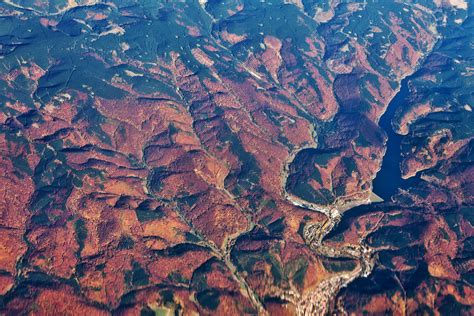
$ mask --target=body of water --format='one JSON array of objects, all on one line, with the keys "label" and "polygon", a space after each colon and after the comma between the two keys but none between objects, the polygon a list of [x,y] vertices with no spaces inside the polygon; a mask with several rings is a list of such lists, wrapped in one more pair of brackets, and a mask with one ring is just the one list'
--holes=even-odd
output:
[{"label": "body of water", "polygon": [[383,159],[381,169],[377,174],[373,182],[373,192],[385,200],[390,199],[393,195],[397,193],[399,188],[405,189],[411,186],[415,181],[419,179],[418,175],[408,179],[403,179],[401,176],[401,170],[400,165],[402,160],[401,151],[401,145],[403,137],[395,132],[391,123],[398,108],[406,106],[409,93],[408,83],[411,77],[408,77],[402,80],[400,90],[390,103],[386,111],[382,116],[379,122],[379,126],[385,131],[388,137],[387,144],[387,150]]}]

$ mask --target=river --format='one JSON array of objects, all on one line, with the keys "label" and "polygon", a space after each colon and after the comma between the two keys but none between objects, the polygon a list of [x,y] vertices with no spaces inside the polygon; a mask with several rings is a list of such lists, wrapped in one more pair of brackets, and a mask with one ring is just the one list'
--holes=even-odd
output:
[{"label": "river", "polygon": [[383,199],[388,200],[401,189],[405,189],[413,185],[419,179],[419,175],[406,179],[402,179],[400,165],[402,160],[401,149],[402,141],[403,137],[395,132],[391,123],[398,109],[406,105],[409,94],[409,81],[414,75],[402,79],[400,90],[389,104],[386,111],[379,120],[379,125],[386,133],[388,137],[387,144],[386,143],[387,149],[382,162],[381,168],[373,182],[373,192]]},{"label": "river", "polygon": [[[390,201],[391,197],[397,193],[399,189],[408,189],[421,179],[419,174],[407,179],[402,179],[400,166],[402,159],[401,148],[403,137],[395,132],[391,122],[400,107],[406,106],[410,91],[409,86],[410,79],[417,75],[414,73],[401,81],[399,91],[388,105],[387,109],[381,117],[378,125],[384,130],[388,137],[386,145],[387,147],[382,163],[381,168],[377,174],[373,182],[373,192],[386,201]],[[354,217],[376,210],[380,204],[385,202],[377,202],[375,203],[365,204],[354,207],[346,211],[339,224],[325,237],[329,239],[333,237],[347,229]],[[383,208],[387,211],[396,207],[386,204]]]}]

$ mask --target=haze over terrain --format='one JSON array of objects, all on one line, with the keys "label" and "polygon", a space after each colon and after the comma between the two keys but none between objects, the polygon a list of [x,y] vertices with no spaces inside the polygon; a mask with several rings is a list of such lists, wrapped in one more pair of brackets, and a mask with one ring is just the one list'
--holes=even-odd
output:
[{"label": "haze over terrain", "polygon": [[329,314],[470,315],[474,314],[474,11],[468,0],[426,0],[400,1],[288,0],[168,1],[146,0],[4,0],[0,4],[0,315],[324,315]]}]

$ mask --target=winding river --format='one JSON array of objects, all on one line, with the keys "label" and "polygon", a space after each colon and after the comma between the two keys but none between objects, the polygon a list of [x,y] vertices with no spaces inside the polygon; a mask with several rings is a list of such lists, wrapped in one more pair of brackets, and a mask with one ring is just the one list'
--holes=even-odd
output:
[{"label": "winding river", "polygon": [[392,121],[398,109],[406,104],[409,93],[409,88],[408,84],[410,80],[415,74],[402,80],[399,92],[394,97],[389,104],[386,111],[380,118],[379,125],[386,133],[388,138],[386,145],[387,147],[380,170],[377,174],[373,182],[373,192],[383,199],[388,200],[401,189],[405,189],[413,185],[419,178],[419,176],[415,176],[408,179],[402,179],[400,165],[402,160],[401,149],[402,141],[403,137],[395,132],[392,125]]},{"label": "winding river", "polygon": [[[325,245],[324,240],[341,232],[348,227],[351,218],[369,212],[374,208],[385,202],[380,202],[357,206],[345,211],[343,217],[339,210],[333,206],[322,207],[303,200],[289,193],[284,189],[285,198],[294,205],[325,214],[328,219],[323,223],[308,223],[304,229],[304,238],[307,244],[319,255],[332,258],[351,258],[359,261],[359,266],[354,270],[337,274],[322,282],[316,288],[302,296],[293,294],[281,296],[295,303],[299,315],[326,315],[330,310],[335,298],[341,289],[359,277],[370,275],[375,262],[373,250],[361,240],[358,244],[334,248]],[[379,125],[387,134],[387,148],[382,163],[381,168],[373,182],[373,192],[387,202],[400,189],[407,189],[420,179],[419,175],[406,179],[402,179],[400,165],[402,160],[401,149],[403,137],[395,132],[391,123],[399,108],[406,105],[409,94],[409,82],[416,74],[416,72],[401,81],[399,91],[390,102],[385,113],[380,118]],[[288,163],[284,169],[287,176]],[[390,208],[390,204],[384,207]]]},{"label": "winding river", "polygon": [[[400,90],[390,102],[385,113],[380,117],[379,125],[387,134],[386,152],[384,156],[380,170],[373,181],[373,192],[386,201],[390,201],[391,197],[397,193],[399,189],[408,189],[421,179],[419,174],[413,177],[406,179],[402,178],[400,166],[402,159],[401,149],[403,137],[395,132],[392,125],[392,121],[399,108],[406,105],[409,94],[409,81],[417,74],[415,73],[402,80],[400,86]],[[344,212],[344,216],[341,220],[338,226],[328,233],[327,238],[333,237],[347,229],[350,224],[351,219],[371,211],[381,203],[375,203],[365,204],[354,207]],[[393,206],[387,205],[383,207],[389,211]]]}]

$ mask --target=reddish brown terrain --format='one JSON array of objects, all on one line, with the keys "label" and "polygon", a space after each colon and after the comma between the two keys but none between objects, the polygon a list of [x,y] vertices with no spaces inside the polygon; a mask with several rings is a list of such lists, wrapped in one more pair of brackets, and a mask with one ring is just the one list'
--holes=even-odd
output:
[{"label": "reddish brown terrain", "polygon": [[472,50],[474,28],[471,8],[464,0],[355,3],[340,1],[158,1],[27,1],[7,0],[0,5],[0,315],[214,315],[435,314],[469,315],[473,313],[474,225],[474,168]]}]

